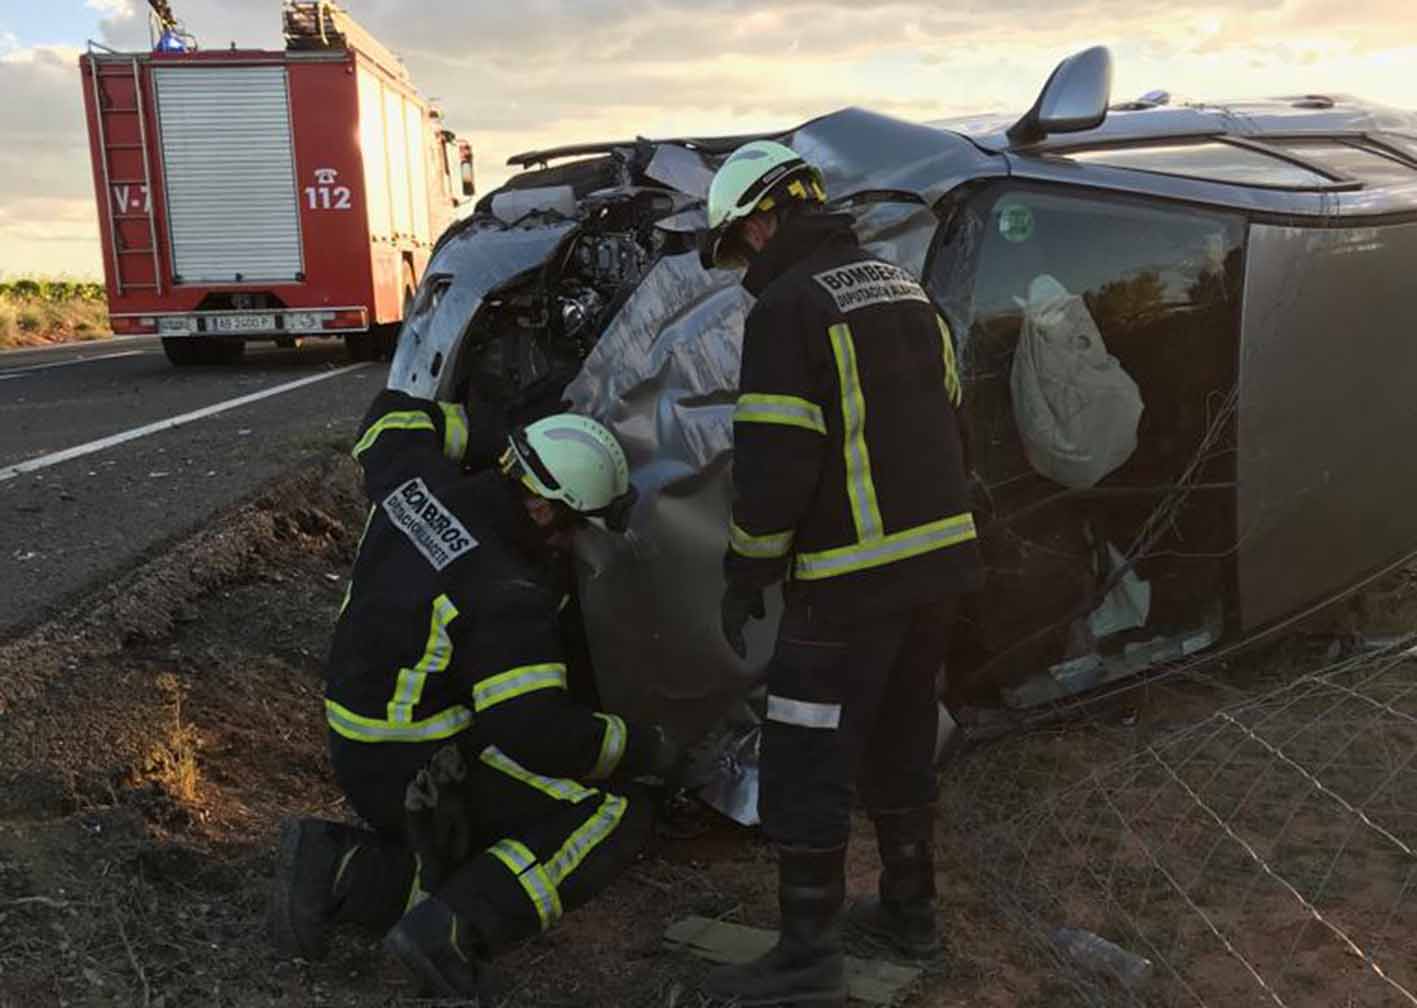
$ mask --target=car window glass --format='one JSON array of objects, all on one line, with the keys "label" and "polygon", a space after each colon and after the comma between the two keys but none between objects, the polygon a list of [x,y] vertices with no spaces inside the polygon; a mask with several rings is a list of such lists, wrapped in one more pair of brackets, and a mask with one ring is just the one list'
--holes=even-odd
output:
[{"label": "car window glass", "polygon": [[[1244,225],[1238,217],[1129,198],[1074,195],[1069,190],[1009,185],[985,189],[957,208],[927,271],[927,283],[954,331],[967,387],[965,409],[972,459],[981,483],[979,511],[988,572],[980,628],[986,650],[1032,649],[1013,656],[1033,668],[1053,668],[1088,653],[1098,639],[1122,632],[1146,640],[1177,633],[1194,643],[1214,632],[1235,536],[1229,487],[1233,477],[1232,396],[1236,383]],[[1142,543],[1131,600],[1147,599],[1125,632],[1127,601],[1093,620],[1088,615],[1120,554],[1127,555]],[[1121,461],[1090,486],[1066,485],[1057,474],[1087,470],[1098,451],[1114,451],[1121,440]],[[1036,422],[1045,411],[1056,424],[1050,432]],[[1135,432],[1134,448],[1126,455],[1125,437]]]},{"label": "car window glass", "polygon": [[1417,169],[1394,158],[1371,150],[1337,141],[1301,141],[1266,142],[1270,145],[1333,172],[1371,184],[1417,182]]},{"label": "car window glass", "polygon": [[1235,184],[1287,188],[1312,188],[1330,186],[1333,180],[1306,168],[1249,148],[1217,142],[1133,147],[1115,147],[1069,152],[1065,157],[1078,162],[1182,176]]}]

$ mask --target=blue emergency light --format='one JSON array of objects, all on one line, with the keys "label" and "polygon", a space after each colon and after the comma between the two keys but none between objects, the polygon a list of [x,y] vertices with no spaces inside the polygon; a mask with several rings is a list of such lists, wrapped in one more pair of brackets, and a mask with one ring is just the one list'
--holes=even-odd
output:
[{"label": "blue emergency light", "polygon": [[188,52],[188,45],[174,29],[166,29],[162,33],[154,47],[155,52]]}]

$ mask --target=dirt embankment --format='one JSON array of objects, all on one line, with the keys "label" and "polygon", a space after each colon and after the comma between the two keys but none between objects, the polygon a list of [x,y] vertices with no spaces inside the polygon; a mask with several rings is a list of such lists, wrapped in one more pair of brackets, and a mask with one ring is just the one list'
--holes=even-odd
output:
[{"label": "dirt embankment", "polygon": [[[369,936],[347,935],[324,964],[278,962],[261,931],[275,827],[283,814],[347,815],[326,763],[320,668],[364,513],[353,465],[333,457],[317,470],[279,485],[62,618],[0,648],[0,1008],[58,1005],[389,1005],[414,994]],[[500,962],[509,1006],[696,1006],[695,984],[706,964],[660,947],[665,926],[692,913],[773,925],[776,862],[759,836],[707,815],[703,833],[691,840],[663,841],[600,900],[568,917],[554,933],[510,951]],[[988,974],[961,957],[947,988],[966,997]],[[874,882],[873,846],[856,845],[852,887],[865,892]],[[915,1004],[951,1004],[938,993],[916,995]]]},{"label": "dirt embankment", "polygon": [[[414,994],[371,937],[349,935],[322,964],[278,962],[269,950],[262,929],[276,824],[284,814],[346,816],[327,765],[320,693],[322,663],[364,513],[353,464],[334,456],[314,471],[284,482],[66,615],[0,647],[0,1008],[58,1005],[388,1005]],[[756,838],[721,824],[693,844],[644,860],[601,901],[567,919],[555,933],[506,955],[507,1005],[663,1005],[690,988],[699,963],[660,953],[659,936],[670,921],[688,913],[722,914],[744,903],[769,920],[773,864]]]},{"label": "dirt embankment", "polygon": [[[323,964],[277,962],[261,930],[275,826],[283,814],[347,815],[328,770],[320,699],[322,662],[364,514],[353,464],[334,455],[313,470],[283,482],[60,619],[0,646],[0,1008],[60,1005],[382,1005],[411,1003],[412,991],[369,936],[345,935]],[[952,777],[943,794],[938,861],[950,949],[907,1003],[918,1006],[1082,1004],[1048,977],[1049,959],[1027,945],[995,887],[980,882],[980,798],[987,793],[1005,819],[1125,756],[1176,725],[1200,721],[1240,692],[1272,686],[1272,677],[1232,667],[1229,685],[1193,684],[1155,688],[1099,713],[1092,723],[1043,732],[976,754]],[[694,986],[706,965],[660,947],[663,928],[686,914],[701,914],[772,927],[775,881],[772,853],[757,835],[710,817],[694,840],[662,841],[599,900],[566,918],[552,934],[512,950],[499,961],[507,992],[499,1008],[699,1008]],[[875,851],[860,821],[849,873],[853,894],[873,888]]]}]

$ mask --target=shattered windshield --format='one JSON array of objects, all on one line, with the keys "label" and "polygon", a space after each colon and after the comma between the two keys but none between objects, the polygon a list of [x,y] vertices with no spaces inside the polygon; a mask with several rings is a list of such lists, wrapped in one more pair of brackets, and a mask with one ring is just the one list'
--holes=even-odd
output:
[{"label": "shattered windshield", "polygon": [[1223,599],[1235,537],[1232,509],[1234,425],[1243,223],[1237,217],[1047,188],[1006,185],[987,188],[967,200],[954,215],[932,260],[928,284],[954,330],[969,389],[967,404],[989,581],[974,620],[976,643],[990,657],[976,674],[987,680],[1006,668],[1051,670],[1042,681],[1015,680],[1005,690],[1005,701],[1036,702],[1058,687],[1076,688],[1131,673],[1139,664],[1193,652],[1216,641],[1224,626]]}]

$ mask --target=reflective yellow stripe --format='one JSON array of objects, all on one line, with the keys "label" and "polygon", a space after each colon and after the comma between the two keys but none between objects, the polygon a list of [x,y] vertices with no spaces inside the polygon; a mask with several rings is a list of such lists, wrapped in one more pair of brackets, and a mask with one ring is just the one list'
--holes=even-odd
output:
[{"label": "reflective yellow stripe", "polygon": [[448,403],[438,403],[444,418],[444,430],[443,449],[445,456],[454,461],[461,462],[466,452],[469,436],[466,411],[459,405]]},{"label": "reflective yellow stripe", "polygon": [[475,712],[481,713],[498,704],[538,690],[550,688],[566,689],[566,666],[562,663],[547,663],[516,667],[477,683],[473,690]]},{"label": "reflective yellow stripe", "polygon": [[957,407],[962,403],[962,389],[958,372],[951,331],[942,316],[937,315],[937,321],[942,340],[942,352],[944,368],[946,389],[952,403]]},{"label": "reflective yellow stripe", "polygon": [[537,862],[533,853],[520,842],[510,839],[504,839],[488,849],[489,853],[502,863],[518,880],[536,911],[543,931],[549,929],[562,915],[562,906],[557,889],[544,867]]},{"label": "reflective yellow stripe", "polygon": [[451,707],[432,717],[408,723],[396,723],[355,714],[332,700],[325,699],[327,722],[332,729],[350,740],[365,742],[411,742],[437,740],[452,736],[466,728],[472,719],[472,712],[462,705]]},{"label": "reflective yellow stripe", "polygon": [[546,777],[527,770],[508,757],[495,746],[489,746],[481,752],[479,758],[483,763],[555,799],[570,802],[576,802],[597,793],[571,780]]},{"label": "reflective yellow stripe", "polygon": [[605,722],[603,738],[598,758],[587,779],[592,780],[603,780],[609,777],[617,768],[623,756],[626,747],[627,731],[624,721],[618,716],[596,712],[593,716]]},{"label": "reflective yellow stripe", "polygon": [[488,849],[488,852],[504,864],[512,874],[519,875],[528,868],[537,863],[535,855],[522,843],[514,839],[502,839]]},{"label": "reflective yellow stripe", "polygon": [[387,708],[389,722],[406,724],[411,721],[413,708],[420,702],[426,679],[430,673],[439,673],[447,669],[452,657],[453,647],[447,627],[460,613],[445,593],[433,601],[429,633],[423,654],[414,666],[400,669],[394,694]]},{"label": "reflective yellow stripe", "polygon": [[739,396],[733,419],[733,423],[769,423],[800,427],[821,434],[826,434],[825,419],[821,408],[811,401],[793,396],[756,393],[746,393]]},{"label": "reflective yellow stripe", "polygon": [[842,705],[806,701],[768,694],[765,720],[807,728],[834,730],[839,727]]},{"label": "reflective yellow stripe", "polygon": [[613,795],[606,795],[595,813],[569,837],[547,866],[551,880],[559,887],[595,848],[613,833],[623,817],[628,805],[626,799]]},{"label": "reflective yellow stripe", "polygon": [[730,544],[735,552],[746,557],[768,559],[785,556],[790,550],[794,539],[794,532],[790,530],[783,532],[758,536],[745,531],[735,523],[730,524]]},{"label": "reflective yellow stripe", "polygon": [[866,405],[860,382],[850,327],[842,322],[829,328],[829,332],[840,381],[842,398],[843,436],[847,487],[857,538],[864,541],[881,538],[883,532],[883,523],[871,474],[870,457],[865,438]]},{"label": "reflective yellow stripe", "polygon": [[[371,506],[368,513],[360,537],[356,546],[355,554],[356,558],[362,548],[377,510],[376,507]],[[339,612],[342,616],[351,599],[354,586],[353,575],[346,590]]]},{"label": "reflective yellow stripe", "polygon": [[354,446],[351,454],[356,458],[373,444],[382,433],[389,430],[435,430],[433,422],[426,413],[419,411],[396,411],[383,416],[370,427]]},{"label": "reflective yellow stripe", "polygon": [[460,919],[455,913],[449,916],[449,938],[448,943],[456,955],[465,963],[469,962],[467,955],[463,950],[460,943],[459,934],[460,927],[459,923]]},{"label": "reflective yellow stripe", "polygon": [[881,566],[974,539],[977,535],[973,515],[966,513],[888,535],[875,540],[815,553],[799,553],[796,559],[795,572],[797,578],[803,580],[821,579]]},{"label": "reflective yellow stripe", "polygon": [[415,853],[415,873],[405,904],[404,913],[408,913],[432,894],[422,887],[422,862],[421,855]]}]

